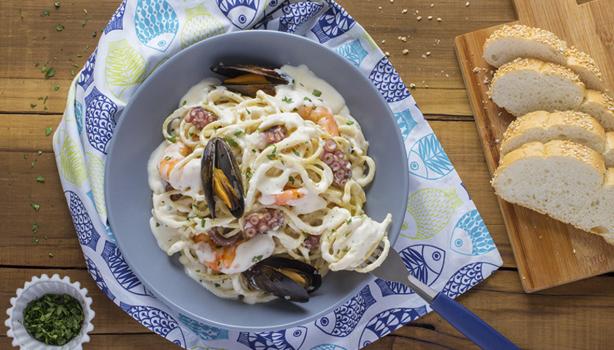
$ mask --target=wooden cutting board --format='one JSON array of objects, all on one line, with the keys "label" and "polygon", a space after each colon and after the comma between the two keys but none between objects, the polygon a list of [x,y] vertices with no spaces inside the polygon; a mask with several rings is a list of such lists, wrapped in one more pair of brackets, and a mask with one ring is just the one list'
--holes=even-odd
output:
[{"label": "wooden cutting board", "polygon": [[[614,247],[607,244],[599,237],[576,229],[528,209],[507,203],[499,198],[499,203],[518,266],[523,287],[526,292],[533,292],[612,271],[614,271]],[[576,0],[513,0],[515,5],[519,20],[514,22],[550,30],[566,41],[591,55],[601,69],[611,91],[614,91],[614,0],[595,0],[579,5]],[[486,39],[497,27],[493,27],[459,36],[455,39],[456,51],[479,133],[490,172],[494,171],[499,161],[499,141],[513,117],[495,105],[486,95],[493,70],[482,58],[483,44]]]}]

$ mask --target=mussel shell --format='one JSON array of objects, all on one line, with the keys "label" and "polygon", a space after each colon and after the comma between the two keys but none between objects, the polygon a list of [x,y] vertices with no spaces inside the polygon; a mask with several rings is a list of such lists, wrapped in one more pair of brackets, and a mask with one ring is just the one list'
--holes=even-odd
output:
[{"label": "mussel shell", "polygon": [[211,70],[215,73],[232,78],[246,74],[254,74],[263,76],[272,84],[288,84],[292,81],[286,76],[281,74],[272,68],[246,64],[227,65],[220,63],[211,67]]},{"label": "mussel shell", "polygon": [[232,215],[238,218],[242,216],[244,211],[244,200],[242,180],[241,174],[235,158],[229,145],[221,138],[215,137],[208,142],[204,150],[201,162],[201,177],[203,184],[205,199],[210,210],[212,219],[216,217],[215,205],[215,192],[213,186],[213,170],[216,168],[221,170],[228,179],[233,189],[237,196],[228,195],[231,201],[231,206],[228,208]]},{"label": "mussel shell", "polygon": [[[312,266],[297,260],[276,256],[266,259],[256,264],[243,273],[252,287],[268,292],[280,298],[291,301],[300,302],[307,302],[309,299],[309,293],[314,291],[320,287],[321,283],[321,276],[317,270]],[[281,272],[280,270],[290,271],[299,274],[307,282],[306,286],[301,285]]]}]

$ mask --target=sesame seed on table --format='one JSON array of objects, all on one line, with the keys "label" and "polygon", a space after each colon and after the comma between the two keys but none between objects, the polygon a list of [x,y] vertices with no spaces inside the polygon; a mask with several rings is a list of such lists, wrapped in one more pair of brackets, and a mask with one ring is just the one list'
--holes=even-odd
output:
[{"label": "sesame seed on table", "polygon": [[[34,275],[59,273],[81,282],[90,292],[96,314],[91,342],[85,349],[176,349],[176,347],[137,323],[103,295],[87,272],[59,181],[48,128],[55,130],[65,107],[65,97],[70,83],[96,45],[101,31],[119,4],[120,0],[65,0],[57,10],[51,0],[6,0],[0,3],[0,105],[0,191],[3,195],[0,205],[0,311],[6,310],[15,290]],[[610,331],[614,304],[614,274],[608,274],[533,294],[524,294],[497,202],[489,182],[490,178],[454,52],[453,40],[456,35],[516,20],[512,0],[360,0],[337,0],[366,29],[390,58],[414,96],[459,173],[492,234],[504,260],[504,266],[490,278],[459,298],[462,303],[523,348],[540,349],[605,349],[614,342],[614,333]],[[367,347],[371,350],[406,349],[476,349],[473,345],[437,315],[429,314]],[[11,349],[3,322],[0,328],[0,349]]]}]

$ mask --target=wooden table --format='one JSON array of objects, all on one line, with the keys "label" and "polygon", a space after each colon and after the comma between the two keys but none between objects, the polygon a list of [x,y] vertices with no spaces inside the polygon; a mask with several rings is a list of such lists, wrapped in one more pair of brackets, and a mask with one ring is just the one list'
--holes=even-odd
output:
[{"label": "wooden table", "polygon": [[[0,310],[6,309],[16,289],[33,275],[59,273],[79,281],[90,290],[96,315],[91,344],[85,349],[172,349],[177,348],[141,326],[103,296],[85,269],[82,253],[75,235],[59,180],[51,145],[51,136],[45,136],[45,128],[57,126],[64,108],[67,89],[72,79],[96,44],[98,36],[120,0],[62,0],[60,9],[55,9],[52,0],[2,0],[0,4],[0,194],[3,198],[0,202]],[[611,349],[614,345],[614,273],[529,295],[523,293],[501,215],[493,193],[453,48],[453,39],[456,35],[516,19],[511,0],[471,0],[467,7],[464,0],[339,0],[341,4],[365,27],[390,57],[407,84],[414,83],[416,87],[412,92],[464,181],[493,236],[504,260],[504,267],[459,300],[523,348],[542,349]],[[462,349],[475,347],[435,314],[430,314],[372,345],[367,349]],[[0,328],[0,349],[10,349],[3,322]],[[55,76],[45,79],[40,67],[45,64],[55,69]],[[31,203],[40,203],[39,212],[32,210]],[[37,234],[32,233],[33,223],[40,225]],[[39,175],[44,177],[44,184],[35,180]],[[407,37],[406,43],[398,37]]]}]

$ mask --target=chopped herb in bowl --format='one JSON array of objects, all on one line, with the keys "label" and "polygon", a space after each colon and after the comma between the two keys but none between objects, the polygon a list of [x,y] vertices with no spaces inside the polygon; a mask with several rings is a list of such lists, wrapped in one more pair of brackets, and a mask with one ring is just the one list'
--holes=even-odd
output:
[{"label": "chopped herb in bowl", "polygon": [[78,300],[67,294],[47,294],[29,303],[23,313],[23,324],[27,332],[35,339],[48,345],[60,346],[67,343],[79,334],[84,320],[84,313],[81,305]]}]

